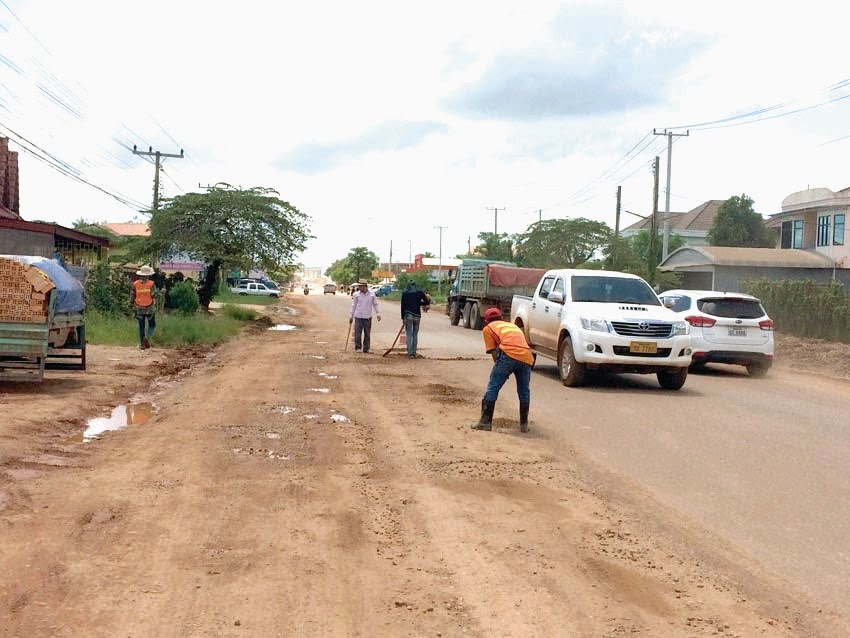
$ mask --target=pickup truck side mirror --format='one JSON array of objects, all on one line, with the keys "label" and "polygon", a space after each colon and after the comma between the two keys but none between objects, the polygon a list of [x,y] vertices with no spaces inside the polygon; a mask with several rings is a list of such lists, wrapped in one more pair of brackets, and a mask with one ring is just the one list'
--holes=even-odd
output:
[{"label": "pickup truck side mirror", "polygon": [[676,304],[676,299],[670,297],[666,297],[661,300],[665,308],[672,309]]},{"label": "pickup truck side mirror", "polygon": [[559,291],[553,291],[549,293],[547,300],[552,302],[562,304],[564,303],[564,293]]}]

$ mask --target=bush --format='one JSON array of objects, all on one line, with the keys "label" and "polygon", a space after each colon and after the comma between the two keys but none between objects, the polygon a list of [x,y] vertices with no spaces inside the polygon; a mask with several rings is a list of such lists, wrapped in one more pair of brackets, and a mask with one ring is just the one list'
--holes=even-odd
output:
[{"label": "bush", "polygon": [[174,309],[180,313],[186,315],[194,315],[200,306],[199,297],[197,292],[191,281],[180,281],[177,283],[173,284],[167,294],[168,303],[168,307]]},{"label": "bush", "polygon": [[85,284],[87,303],[87,307],[91,310],[114,315],[126,315],[130,313],[130,294],[132,285],[120,269],[113,268],[106,262],[102,261],[88,271]]},{"label": "bush", "polygon": [[224,315],[239,321],[253,321],[258,317],[258,313],[250,308],[246,308],[236,305],[225,304],[222,308],[222,312]]}]

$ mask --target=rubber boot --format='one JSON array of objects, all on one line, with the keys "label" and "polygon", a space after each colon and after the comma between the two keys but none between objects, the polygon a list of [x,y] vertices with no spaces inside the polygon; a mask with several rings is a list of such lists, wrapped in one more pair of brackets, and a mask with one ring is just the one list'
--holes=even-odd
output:
[{"label": "rubber boot", "polygon": [[473,430],[483,430],[490,431],[492,428],[492,422],[495,406],[495,402],[491,402],[482,400],[481,407],[481,415],[478,423],[471,426]]},{"label": "rubber boot", "polygon": [[528,416],[530,405],[530,403],[520,403],[520,431],[524,433],[528,432],[529,428],[528,421]]}]

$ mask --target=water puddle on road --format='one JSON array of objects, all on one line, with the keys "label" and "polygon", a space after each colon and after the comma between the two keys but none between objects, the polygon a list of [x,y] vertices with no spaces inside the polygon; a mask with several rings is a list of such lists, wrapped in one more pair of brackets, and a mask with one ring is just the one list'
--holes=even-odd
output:
[{"label": "water puddle on road", "polygon": [[334,380],[333,379],[338,379],[338,375],[333,375],[323,372],[318,372],[318,376],[328,379]]},{"label": "water puddle on road", "polygon": [[83,442],[99,439],[104,432],[119,430],[131,425],[142,425],[148,422],[154,415],[156,411],[155,405],[151,402],[142,401],[142,402],[124,404],[114,408],[109,417],[101,417],[90,419],[83,434]]},{"label": "water puddle on road", "polygon": [[277,324],[267,329],[273,331],[286,331],[295,330],[297,326],[285,324]]},{"label": "water puddle on road", "polygon": [[329,393],[331,389],[327,388],[308,388],[307,390],[312,392],[323,393]]}]

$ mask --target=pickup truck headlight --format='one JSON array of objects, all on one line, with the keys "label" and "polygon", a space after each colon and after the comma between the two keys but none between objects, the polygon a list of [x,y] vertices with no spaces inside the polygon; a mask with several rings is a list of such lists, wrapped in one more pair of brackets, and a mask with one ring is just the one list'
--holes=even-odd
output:
[{"label": "pickup truck headlight", "polygon": [[605,332],[610,332],[610,327],[608,323],[605,319],[597,318],[589,318],[581,317],[580,320],[582,328],[586,330]]},{"label": "pickup truck headlight", "polygon": [[685,335],[689,334],[689,324],[684,321],[677,321],[672,324],[671,336],[676,336]]}]

